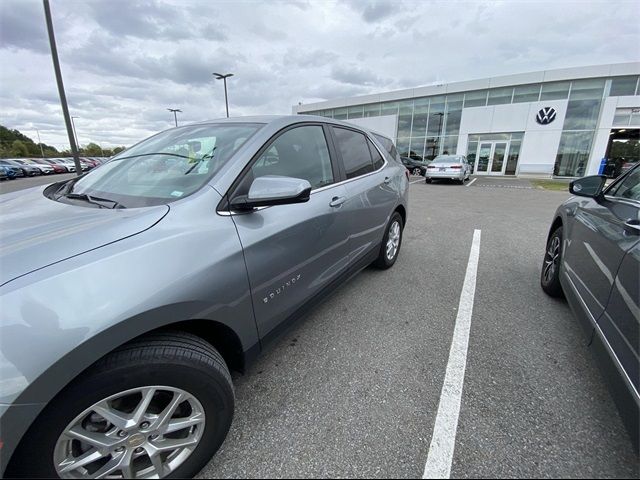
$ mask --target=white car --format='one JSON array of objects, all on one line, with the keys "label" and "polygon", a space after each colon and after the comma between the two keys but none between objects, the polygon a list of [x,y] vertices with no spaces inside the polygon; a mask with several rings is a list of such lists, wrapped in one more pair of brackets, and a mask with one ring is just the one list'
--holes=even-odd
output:
[{"label": "white car", "polygon": [[426,168],[426,174],[425,172],[426,183],[431,183],[432,180],[437,179],[447,179],[454,180],[462,184],[470,177],[471,168],[464,155],[438,155]]}]

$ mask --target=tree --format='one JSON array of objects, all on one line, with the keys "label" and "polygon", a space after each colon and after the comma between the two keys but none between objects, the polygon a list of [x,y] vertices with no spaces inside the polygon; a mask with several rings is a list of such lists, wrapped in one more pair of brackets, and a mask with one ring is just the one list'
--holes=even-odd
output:
[{"label": "tree", "polygon": [[94,156],[101,156],[102,154],[102,150],[100,146],[94,143],[89,143],[89,144],[85,146],[82,150],[82,152],[86,155],[91,157]]},{"label": "tree", "polygon": [[120,146],[122,147],[117,147],[113,148],[113,155],[117,154],[123,151],[127,147]]},{"label": "tree", "polygon": [[27,147],[23,141],[19,140],[14,140],[11,147],[11,155],[15,157],[28,157],[29,153]]}]

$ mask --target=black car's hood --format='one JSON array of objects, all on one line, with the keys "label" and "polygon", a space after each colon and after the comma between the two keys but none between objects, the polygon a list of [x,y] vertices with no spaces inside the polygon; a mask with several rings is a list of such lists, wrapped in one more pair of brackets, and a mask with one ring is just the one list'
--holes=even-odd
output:
[{"label": "black car's hood", "polygon": [[65,204],[46,198],[43,194],[44,186],[36,188],[0,195],[0,286],[18,277],[51,264],[122,239],[148,229],[164,217],[169,210],[167,205],[130,209],[104,209]]}]

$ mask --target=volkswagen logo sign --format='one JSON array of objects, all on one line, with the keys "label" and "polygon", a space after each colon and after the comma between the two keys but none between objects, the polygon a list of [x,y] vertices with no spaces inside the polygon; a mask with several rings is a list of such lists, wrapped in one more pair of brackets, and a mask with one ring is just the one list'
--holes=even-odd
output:
[{"label": "volkswagen logo sign", "polygon": [[538,124],[542,125],[546,125],[551,123],[555,120],[556,114],[556,110],[552,107],[545,107],[540,109],[536,116],[536,120]]}]

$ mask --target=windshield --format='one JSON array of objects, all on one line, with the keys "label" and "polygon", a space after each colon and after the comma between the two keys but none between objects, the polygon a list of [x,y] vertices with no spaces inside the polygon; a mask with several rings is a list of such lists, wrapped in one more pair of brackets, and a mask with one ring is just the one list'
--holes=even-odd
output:
[{"label": "windshield", "polygon": [[198,190],[217,172],[221,169],[230,158],[261,125],[244,123],[245,124],[213,124],[190,126],[173,129],[156,135],[122,152],[108,163],[78,179],[65,193],[73,195],[86,195],[107,199],[127,208],[162,204],[182,198]]},{"label": "windshield", "polygon": [[435,163],[461,163],[463,160],[463,158],[459,156],[438,156],[432,161]]}]

